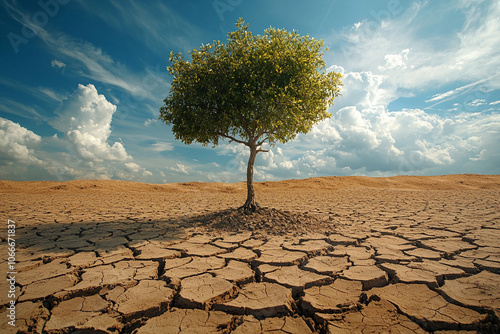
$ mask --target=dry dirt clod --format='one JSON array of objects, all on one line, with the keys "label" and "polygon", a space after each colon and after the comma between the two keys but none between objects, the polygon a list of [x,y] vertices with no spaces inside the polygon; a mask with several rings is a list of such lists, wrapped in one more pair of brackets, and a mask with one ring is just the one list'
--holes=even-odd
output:
[{"label": "dry dirt clod", "polygon": [[183,263],[183,264],[167,269],[161,278],[169,279],[176,278],[180,279],[191,276],[202,274],[210,270],[220,269],[220,268],[224,267],[226,263],[224,259],[215,257],[193,257],[192,259],[182,258],[171,262],[179,263]]},{"label": "dry dirt clod", "polygon": [[463,277],[452,280],[446,280],[444,285],[439,290],[444,293],[445,296],[467,307],[471,307],[477,309],[485,309],[494,312],[498,322],[500,319],[500,275],[484,271],[479,274],[467,277]]},{"label": "dry dirt clod", "polygon": [[244,315],[253,315],[257,317],[267,317],[288,315],[292,311],[291,306],[293,301],[291,289],[286,288],[279,284],[263,282],[264,283],[250,283],[244,286],[239,292],[236,298],[228,302],[214,304],[214,309],[223,311],[228,313]]},{"label": "dry dirt clod", "polygon": [[236,328],[232,333],[233,334],[267,333],[289,333],[312,334],[313,333],[304,320],[300,317],[276,317],[259,320],[252,316],[243,316],[243,323]]},{"label": "dry dirt clod", "polygon": [[263,281],[274,282],[286,287],[291,288],[294,296],[296,296],[306,288],[310,287],[310,286],[326,284],[332,280],[331,276],[322,275],[312,272],[303,270],[295,266],[285,266],[283,267],[276,267],[276,270],[272,270],[264,274]]},{"label": "dry dirt clod", "polygon": [[406,283],[421,283],[425,284],[431,288],[438,288],[438,282],[436,276],[433,272],[426,270],[418,269],[403,265],[390,263],[383,263],[379,266],[389,273],[392,278],[397,282]]},{"label": "dry dirt clod", "polygon": [[383,286],[388,284],[388,277],[386,272],[375,266],[371,265],[369,266],[354,266],[350,267],[342,273],[342,277],[350,280],[359,281],[363,284],[363,289],[368,290],[374,287],[378,287]]},{"label": "dry dirt clod", "polygon": [[450,329],[458,329],[472,327],[482,322],[487,318],[487,314],[481,314],[473,310],[449,303],[440,295],[423,284],[406,284],[398,283],[379,288],[374,288],[368,292],[369,297],[373,295],[389,301],[398,307],[402,314],[412,318],[424,328],[429,330]]},{"label": "dry dirt clod", "polygon": [[339,319],[333,319],[329,321],[327,327],[328,333],[342,334],[361,333],[391,333],[424,334],[429,332],[424,330],[418,325],[405,316],[399,313],[394,305],[385,300],[371,302],[357,313],[348,313]]},{"label": "dry dirt clod", "polygon": [[176,305],[183,308],[195,308],[208,310],[213,303],[224,299],[233,295],[236,291],[236,287],[228,281],[219,277],[214,277],[208,273],[206,274],[189,277],[182,279],[178,299]]},{"label": "dry dirt clod", "polygon": [[179,309],[175,308],[156,317],[154,317],[146,321],[146,324],[134,331],[134,334],[147,334],[170,333],[217,333],[229,328],[231,324],[233,317],[225,313],[217,311],[209,311],[194,309]]},{"label": "dry dirt clod", "polygon": [[73,274],[66,274],[61,276],[46,279],[39,281],[37,281],[22,288],[22,294],[18,300],[20,302],[28,300],[33,300],[45,298],[52,295],[58,294],[58,297],[62,297],[66,294],[63,290],[74,286],[78,282],[78,278]]},{"label": "dry dirt clod", "polygon": [[238,260],[248,262],[255,260],[258,256],[256,253],[249,249],[242,247],[238,247],[231,252],[218,255],[219,257],[227,259]]},{"label": "dry dirt clod", "polygon": [[322,274],[333,276],[340,273],[344,270],[348,268],[350,264],[346,257],[319,256],[317,256],[308,260],[304,267],[305,270],[311,270],[316,272]]},{"label": "dry dirt clod", "polygon": [[311,315],[317,312],[324,313],[338,313],[357,309],[362,293],[362,283],[358,281],[351,281],[342,279],[338,279],[329,285],[315,286],[305,289],[301,304],[304,311]]},{"label": "dry dirt clod", "polygon": [[104,311],[112,305],[97,295],[83,297],[78,297],[61,302],[51,310],[51,316],[44,329],[49,333],[56,333],[73,328],[84,330],[104,331],[106,333],[111,333],[110,329],[120,330],[123,326],[120,319],[111,316]]},{"label": "dry dirt clod", "polygon": [[137,281],[144,279],[157,279],[158,264],[157,262],[149,261],[122,261],[114,264],[92,267],[84,270],[81,282],[65,290],[73,293],[80,292],[86,292],[86,293],[105,287],[112,287],[117,285],[130,286],[135,285]]},{"label": "dry dirt clod", "polygon": [[8,334],[23,333],[29,333],[33,332],[37,333],[41,333],[46,323],[50,316],[50,313],[48,309],[44,307],[43,303],[40,301],[33,302],[27,301],[28,302],[16,303],[16,314],[15,327],[7,323],[12,320],[7,316],[10,312],[4,308],[4,310],[0,311],[0,328],[2,329],[2,333]]},{"label": "dry dirt clod", "polygon": [[307,254],[302,252],[294,251],[290,251],[284,250],[280,248],[274,249],[266,249],[262,251],[260,256],[254,261],[257,263],[269,264],[278,265],[286,265],[284,266],[297,265],[303,263],[307,258]]},{"label": "dry dirt clod", "polygon": [[240,284],[244,284],[252,282],[255,280],[255,274],[248,263],[232,260],[230,260],[225,268],[217,269],[210,272],[217,277],[219,277],[232,282]]},{"label": "dry dirt clod", "polygon": [[166,309],[171,303],[174,297],[174,290],[167,287],[165,281],[153,280],[142,280],[136,285],[127,289],[122,286],[118,286],[105,294],[106,299],[113,302],[116,310],[128,319],[135,317],[154,314],[163,309]]}]

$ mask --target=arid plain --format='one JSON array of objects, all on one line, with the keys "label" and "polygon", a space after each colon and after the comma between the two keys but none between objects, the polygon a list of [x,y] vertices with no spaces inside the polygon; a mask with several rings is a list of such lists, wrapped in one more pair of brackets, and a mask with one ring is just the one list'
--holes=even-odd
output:
[{"label": "arid plain", "polygon": [[[0,295],[0,332],[59,333],[437,333],[498,333],[500,329],[500,176],[476,175],[450,175],[429,177],[403,176],[387,178],[335,177],[256,183],[256,195],[261,206],[270,208],[252,216],[237,215],[233,210],[244,203],[247,184],[195,183],[157,185],[117,181],[25,182],[0,181],[0,196],[3,225],[0,232],[2,244]],[[8,219],[15,221],[14,267],[9,267],[8,248]],[[8,277],[16,278],[13,295]],[[13,313],[16,327],[9,325]]]}]

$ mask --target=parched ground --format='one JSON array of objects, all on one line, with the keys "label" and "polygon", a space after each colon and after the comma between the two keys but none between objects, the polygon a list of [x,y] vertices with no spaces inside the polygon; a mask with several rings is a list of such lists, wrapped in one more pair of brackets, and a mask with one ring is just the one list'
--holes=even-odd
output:
[{"label": "parched ground", "polygon": [[[374,178],[360,177],[333,177],[256,183],[257,199],[265,208],[253,215],[244,215],[234,210],[245,200],[245,184],[192,183],[157,185],[115,181],[27,182],[0,181],[1,241],[0,271],[4,277],[0,282],[0,333],[57,333],[428,333],[499,333],[500,327],[500,176],[450,175],[451,176]],[[7,219],[15,221],[15,267],[8,267]],[[8,324],[11,299],[15,301],[15,328]],[[9,276],[15,276],[15,299],[9,297]]]}]

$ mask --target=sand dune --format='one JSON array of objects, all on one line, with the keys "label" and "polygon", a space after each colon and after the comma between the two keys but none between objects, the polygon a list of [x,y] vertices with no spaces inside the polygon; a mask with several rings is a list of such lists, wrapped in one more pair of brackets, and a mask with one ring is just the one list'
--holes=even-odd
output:
[{"label": "sand dune", "polygon": [[[428,176],[365,177],[361,176],[337,177],[323,177],[295,180],[290,180],[271,182],[256,182],[256,189],[260,190],[271,189],[275,190],[282,189],[309,189],[338,190],[362,188],[385,189],[437,190],[449,190],[500,189],[500,175],[489,175],[460,174],[456,175]],[[236,192],[244,191],[246,186],[244,182],[230,184],[226,183],[204,183],[198,182],[163,184],[151,184],[126,181],[94,180],[77,180],[64,182],[44,181],[23,182],[11,181],[0,181],[0,193],[48,193],[65,191],[72,192],[90,191],[95,192],[166,192],[177,191],[181,192],[204,191]]]}]

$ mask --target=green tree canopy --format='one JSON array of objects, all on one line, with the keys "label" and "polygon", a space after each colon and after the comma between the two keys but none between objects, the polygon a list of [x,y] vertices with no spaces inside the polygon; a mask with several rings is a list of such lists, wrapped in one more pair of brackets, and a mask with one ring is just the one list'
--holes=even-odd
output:
[{"label": "green tree canopy", "polygon": [[239,19],[237,24],[238,30],[228,33],[228,39],[226,43],[215,41],[190,52],[191,62],[183,58],[182,54],[170,54],[171,65],[167,69],[174,76],[169,95],[164,101],[165,105],[160,108],[160,117],[167,125],[171,125],[176,138],[187,144],[195,142],[217,146],[220,140],[225,138],[250,147],[250,154],[247,171],[248,196],[244,208],[253,212],[257,207],[253,187],[253,167],[256,154],[263,151],[262,146],[266,142],[272,146],[278,142],[284,143],[295,138],[298,133],[307,133],[315,123],[332,116],[326,111],[340,92],[341,74],[333,72],[326,72],[325,63],[322,58],[324,45],[323,41],[282,29],[268,28],[263,35],[253,35],[243,20]]}]

